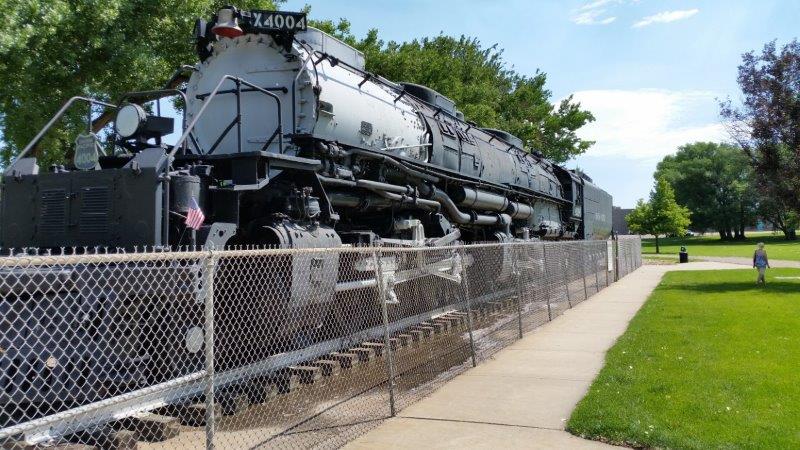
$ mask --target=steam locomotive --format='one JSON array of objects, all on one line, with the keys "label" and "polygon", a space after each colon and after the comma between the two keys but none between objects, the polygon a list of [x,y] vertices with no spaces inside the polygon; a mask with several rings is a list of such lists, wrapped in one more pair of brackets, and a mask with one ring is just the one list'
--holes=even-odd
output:
[{"label": "steam locomotive", "polygon": [[[306,25],[306,14],[269,11],[242,11],[226,6],[211,21],[198,20],[195,29],[198,64],[180,69],[169,86],[161,90],[126,94],[117,105],[79,97],[71,100],[4,171],[1,208],[0,245],[3,249],[107,248],[112,249],[196,247],[228,248],[247,244],[292,248],[337,248],[358,245],[393,247],[442,247],[457,243],[543,239],[606,239],[611,231],[611,197],[583,174],[560,166],[525,148],[522,140],[502,130],[482,128],[467,120],[450,98],[422,85],[392,82],[365,70],[364,55],[336,38]],[[366,286],[355,262],[344,263],[332,252],[321,258],[290,257],[291,273],[280,281],[288,287],[285,297],[265,299],[277,316],[307,318],[264,330],[270,350],[237,352],[238,320],[247,320],[243,300],[232,293],[220,309],[221,335],[233,366],[252,362],[252,358],[332,336],[331,330],[310,338],[340,310],[345,293]],[[65,322],[72,314],[66,302],[79,296],[86,305],[74,321],[86,321],[85,314],[96,314],[98,322],[115,320],[111,304],[139,294],[133,305],[152,312],[152,300],[175,295],[153,285],[146,294],[127,292],[122,280],[140,267],[116,267],[118,277],[103,283],[108,292],[98,293],[89,267],[73,267],[72,284],[85,280],[85,287],[49,283],[50,292],[3,292],[4,298],[25,297],[27,302],[52,302],[55,309],[65,308]],[[112,132],[88,131],[77,138],[73,163],[41,169],[29,152],[67,109],[82,101],[117,112]],[[162,364],[170,358],[156,358],[155,353],[197,352],[196,338],[202,314],[171,318],[162,310],[163,329],[176,330],[175,346],[136,343],[138,361],[143,353]],[[87,361],[75,345],[59,346],[59,339],[85,341],[100,338],[77,327],[48,342],[52,349],[22,349],[11,333],[0,336],[4,348],[15,349],[23,362],[60,351],[66,360]],[[174,132],[174,118],[154,113],[151,101],[178,96],[185,111],[179,137],[172,146],[163,142]],[[114,365],[115,377],[146,377],[126,355],[116,353],[102,364]],[[38,318],[19,310],[8,330],[27,328]],[[186,215],[199,209],[206,218],[197,229],[187,226]],[[451,280],[468,263],[451,255]],[[403,283],[401,261],[392,265],[395,286]],[[25,371],[16,367],[8,385],[20,386]],[[10,375],[16,357],[7,352],[5,369]],[[186,278],[186,274],[165,275],[163,270],[156,277]],[[96,374],[113,372],[95,364]],[[192,370],[181,366],[174,375]],[[64,389],[82,388],[64,383]],[[102,146],[100,136],[111,142]]]},{"label": "steam locomotive", "polygon": [[[328,247],[348,243],[442,244],[446,242],[507,241],[514,239],[604,239],[611,231],[611,198],[585,175],[565,169],[524,148],[522,140],[502,130],[481,128],[465,119],[452,100],[422,85],[395,83],[365,71],[363,54],[331,36],[307,26],[304,14],[225,9],[210,23],[199,21],[195,31],[200,62],[178,75],[185,78],[185,127],[176,146],[160,143],[174,128],[172,119],[149,114],[137,101],[143,96],[127,95],[117,114],[113,135],[118,151],[108,155],[98,154],[94,134],[81,135],[76,146],[74,167],[55,166],[41,174],[35,158],[21,157],[5,170],[0,245],[5,248],[84,246],[118,248],[190,245],[269,244],[299,247]],[[208,219],[197,233],[186,232],[182,217],[191,206],[194,198]],[[177,95],[173,90],[156,91],[153,96]]]}]

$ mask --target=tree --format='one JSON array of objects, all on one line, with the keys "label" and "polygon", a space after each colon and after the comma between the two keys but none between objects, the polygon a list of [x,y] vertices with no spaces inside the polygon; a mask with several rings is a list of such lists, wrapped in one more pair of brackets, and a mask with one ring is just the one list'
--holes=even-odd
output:
[{"label": "tree", "polygon": [[[0,53],[0,126],[3,160],[7,161],[24,146],[68,98],[79,94],[113,101],[126,91],[160,88],[180,64],[193,63],[196,59],[191,39],[195,18],[210,16],[229,1],[222,0],[17,0],[3,4],[0,13]],[[39,145],[37,153],[42,167],[62,159],[85,120],[86,111],[76,107],[63,120],[63,126],[57,128]],[[238,0],[237,7],[273,9],[276,3],[268,0]]]},{"label": "tree", "polygon": [[686,233],[687,228],[691,222],[690,218],[691,212],[685,207],[680,205],[676,202],[674,190],[665,178],[661,178],[656,181],[654,188],[651,192],[649,203],[640,199],[632,212],[625,218],[629,228],[632,232],[639,234],[651,234],[655,236],[656,246],[656,253],[660,253],[659,240],[659,235],[666,234],[682,235]]},{"label": "tree", "polygon": [[717,230],[721,239],[744,239],[744,228],[754,222],[756,215],[757,202],[752,171],[746,156],[739,148],[731,145],[708,142],[698,142],[681,146],[676,154],[667,156],[658,164],[654,179],[665,178],[674,190],[677,202],[687,207],[692,213],[692,225],[695,230],[703,232],[709,229]]},{"label": "tree", "polygon": [[[750,52],[744,54],[742,63],[738,68],[738,83],[743,93],[743,104],[735,107],[729,99],[721,104],[721,114],[726,119],[729,132],[745,152],[755,172],[756,185],[762,197],[776,207],[769,210],[789,212],[796,214],[800,213],[800,198],[797,194],[800,190],[800,42],[793,40],[778,50],[775,41],[766,44],[760,53]],[[794,238],[794,229],[786,237]]]},{"label": "tree", "polygon": [[758,208],[758,215],[773,225],[775,230],[780,230],[784,235],[787,240],[793,240],[797,239],[796,230],[800,224],[800,215],[794,211],[788,210],[782,202],[768,197],[763,197],[759,199]]}]

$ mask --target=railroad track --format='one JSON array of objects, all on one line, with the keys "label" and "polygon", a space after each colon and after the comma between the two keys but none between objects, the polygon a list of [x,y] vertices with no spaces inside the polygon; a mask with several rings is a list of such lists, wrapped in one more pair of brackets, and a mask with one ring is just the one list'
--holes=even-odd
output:
[{"label": "railroad track", "polygon": [[[276,440],[297,439],[326,411],[374,391],[386,392],[387,372],[383,326],[376,326],[349,337],[321,342],[297,351],[277,354],[257,363],[215,374],[215,426],[224,440],[235,436],[237,448],[262,445]],[[203,400],[207,372],[199,371],[180,378],[0,430],[2,448],[30,448],[37,445],[53,445],[76,450],[101,449],[202,447],[205,435],[206,406]],[[463,308],[463,303],[454,303],[392,322],[389,327],[390,343],[398,377],[413,388],[454,366],[467,363],[471,353],[469,347],[468,320],[472,320],[473,330],[484,334],[517,318],[516,290],[512,288],[491,293],[472,299],[471,317]],[[388,406],[381,400],[381,414],[368,414],[372,419],[388,415]],[[544,304],[526,303],[526,308],[544,308]],[[448,367],[428,368],[430,364],[443,364]]]}]

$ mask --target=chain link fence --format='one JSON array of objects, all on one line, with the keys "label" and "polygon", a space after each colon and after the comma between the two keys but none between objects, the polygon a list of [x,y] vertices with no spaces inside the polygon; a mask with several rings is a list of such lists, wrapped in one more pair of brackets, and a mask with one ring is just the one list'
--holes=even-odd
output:
[{"label": "chain link fence", "polygon": [[636,237],[621,237],[614,241],[510,243],[428,248],[244,249],[240,250],[63,255],[18,255],[0,258],[0,448],[29,448],[38,444],[76,448],[182,448],[339,447],[546,322],[639,267],[642,242]]}]

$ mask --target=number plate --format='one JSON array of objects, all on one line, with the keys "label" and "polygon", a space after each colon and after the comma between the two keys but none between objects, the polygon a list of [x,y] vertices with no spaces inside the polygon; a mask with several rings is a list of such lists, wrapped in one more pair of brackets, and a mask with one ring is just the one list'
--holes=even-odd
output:
[{"label": "number plate", "polygon": [[252,11],[241,11],[241,15],[242,21],[249,25],[255,32],[272,32],[279,31],[292,33],[307,30],[307,21],[305,13],[286,12],[259,10]]}]

